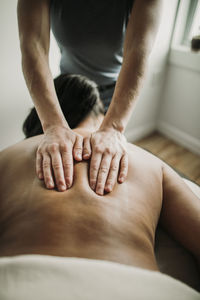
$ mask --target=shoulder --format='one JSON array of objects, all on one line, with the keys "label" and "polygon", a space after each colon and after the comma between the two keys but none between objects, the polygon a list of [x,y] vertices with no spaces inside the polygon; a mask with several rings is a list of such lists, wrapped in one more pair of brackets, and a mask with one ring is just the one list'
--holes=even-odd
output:
[{"label": "shoulder", "polygon": [[144,170],[154,172],[159,172],[159,175],[162,171],[163,165],[164,164],[163,161],[151,153],[131,143],[128,143],[127,151],[128,153],[129,160],[130,166],[132,165],[134,170],[137,167]]},{"label": "shoulder", "polygon": [[153,160],[156,161],[160,164],[162,164],[162,160],[161,160],[153,154],[150,152],[138,146],[133,143],[127,143],[128,147],[127,146],[128,155],[131,156],[136,155],[141,157],[146,158],[149,160]]},{"label": "shoulder", "polygon": [[0,152],[0,173],[5,169],[6,165],[7,165],[12,162],[16,162],[22,159],[23,160],[24,160],[34,154],[35,154],[38,144],[41,139],[42,135],[40,135],[35,137],[23,140],[19,142],[4,149]]}]

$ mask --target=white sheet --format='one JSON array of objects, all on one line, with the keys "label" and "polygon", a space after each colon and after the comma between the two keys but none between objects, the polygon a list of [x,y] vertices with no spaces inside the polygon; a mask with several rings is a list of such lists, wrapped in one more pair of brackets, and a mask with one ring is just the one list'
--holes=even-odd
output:
[{"label": "white sheet", "polygon": [[78,258],[67,258],[38,255],[22,255],[20,256],[0,258],[0,299],[3,300],[59,300],[108,300],[127,300],[132,299],[141,300],[146,299],[151,300],[163,300],[167,299],[178,300],[200,300],[200,294],[179,281],[161,273],[110,262]]}]

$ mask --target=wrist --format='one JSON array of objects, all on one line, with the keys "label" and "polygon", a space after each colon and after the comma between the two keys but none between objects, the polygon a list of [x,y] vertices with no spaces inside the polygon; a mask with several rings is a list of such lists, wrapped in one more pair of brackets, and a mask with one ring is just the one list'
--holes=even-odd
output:
[{"label": "wrist", "polygon": [[50,130],[53,130],[57,128],[70,129],[69,124],[68,126],[67,122],[60,122],[54,123],[55,122],[51,123],[47,123],[43,125],[43,129],[44,133]]},{"label": "wrist", "polygon": [[117,121],[113,121],[109,123],[102,123],[99,129],[99,130],[110,131],[112,130],[122,133],[124,132],[125,128],[121,122]]},{"label": "wrist", "polygon": [[44,132],[52,128],[60,127],[70,129],[70,128],[66,120],[62,114],[57,116],[55,115],[49,119],[49,118],[45,121],[42,123],[43,130]]}]

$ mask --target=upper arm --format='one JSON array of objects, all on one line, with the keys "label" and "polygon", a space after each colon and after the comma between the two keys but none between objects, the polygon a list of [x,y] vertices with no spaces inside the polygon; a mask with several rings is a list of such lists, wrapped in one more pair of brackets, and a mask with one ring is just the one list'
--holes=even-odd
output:
[{"label": "upper arm", "polygon": [[192,191],[185,183],[179,175],[168,166],[164,163],[163,170],[163,204],[161,212],[161,223],[166,230],[176,239],[180,242],[189,250],[200,260],[200,241],[199,243],[200,235],[200,198],[195,195]]},{"label": "upper arm", "polygon": [[17,12],[18,18],[19,35],[21,47],[25,47],[26,48],[35,44],[39,42],[39,44],[47,54],[49,50],[50,30],[50,15],[49,11],[50,7],[50,0],[18,0]]},{"label": "upper arm", "polygon": [[133,5],[128,24],[126,34],[124,46],[124,51],[126,51],[130,48],[142,50],[147,51],[151,51],[155,38],[158,28],[160,20],[162,7],[162,0],[135,0]]}]

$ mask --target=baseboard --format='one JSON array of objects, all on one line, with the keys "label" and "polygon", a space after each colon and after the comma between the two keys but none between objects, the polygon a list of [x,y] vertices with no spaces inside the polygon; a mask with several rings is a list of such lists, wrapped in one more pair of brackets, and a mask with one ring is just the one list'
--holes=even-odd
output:
[{"label": "baseboard", "polygon": [[165,122],[159,121],[157,125],[157,130],[173,140],[177,143],[183,146],[189,150],[199,155],[200,155],[200,140],[197,139],[171,125]]},{"label": "baseboard", "polygon": [[127,139],[128,142],[133,142],[142,138],[143,138],[148,135],[155,131],[156,127],[156,126],[155,122],[151,122],[153,123],[148,123],[138,127],[128,129],[125,133],[125,135]]}]

